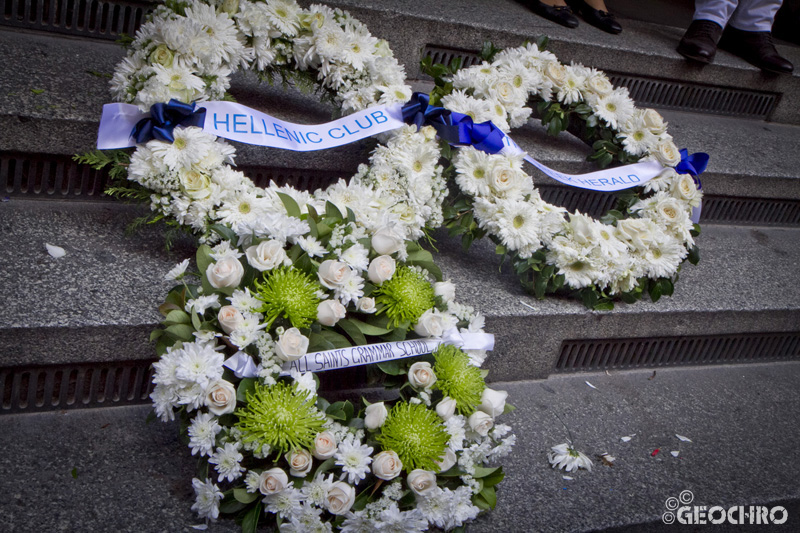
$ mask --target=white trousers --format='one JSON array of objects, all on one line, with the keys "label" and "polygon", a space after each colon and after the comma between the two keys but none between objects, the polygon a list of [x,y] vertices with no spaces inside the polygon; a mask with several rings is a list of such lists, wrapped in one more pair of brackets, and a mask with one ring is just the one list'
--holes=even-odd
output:
[{"label": "white trousers", "polygon": [[695,0],[694,20],[709,20],[718,24],[723,27],[730,25],[737,29],[746,31],[761,32],[771,31],[775,15],[782,4],[782,0]]}]

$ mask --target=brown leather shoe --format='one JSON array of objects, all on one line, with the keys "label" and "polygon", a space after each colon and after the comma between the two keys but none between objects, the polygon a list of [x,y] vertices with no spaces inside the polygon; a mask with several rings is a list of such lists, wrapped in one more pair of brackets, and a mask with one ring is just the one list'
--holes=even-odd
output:
[{"label": "brown leather shoe", "polygon": [[719,43],[719,47],[738,56],[765,71],[778,74],[791,73],[793,69],[793,64],[780,55],[775,47],[771,32],[753,32],[741,30],[728,26],[725,30]]},{"label": "brown leather shoe", "polygon": [[723,28],[718,24],[714,22],[706,20],[693,20],[677,47],[677,51],[686,58],[701,63],[707,64],[712,62],[716,54],[717,46],[723,32]]}]

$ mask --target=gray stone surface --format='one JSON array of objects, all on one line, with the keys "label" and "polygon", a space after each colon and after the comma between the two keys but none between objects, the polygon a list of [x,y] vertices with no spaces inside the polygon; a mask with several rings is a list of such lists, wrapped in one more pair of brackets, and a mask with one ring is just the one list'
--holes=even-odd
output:
[{"label": "gray stone surface", "polygon": [[[543,381],[492,384],[495,388],[507,390],[517,410],[500,420],[511,425],[519,438],[511,455],[501,460],[507,477],[500,486],[497,509],[468,527],[473,532],[587,531],[659,521],[667,498],[691,489],[695,505],[724,506],[797,502],[800,494],[796,480],[800,472],[795,453],[800,411],[800,363],[659,370],[653,380],[651,371],[557,376]],[[190,511],[193,495],[190,483],[196,469],[187,447],[179,443],[175,424],[144,423],[148,406],[3,416],[0,490],[5,496],[2,507],[5,530],[22,533],[46,531],[193,531],[187,528],[199,522]],[[573,473],[570,481],[549,467],[546,457],[548,447],[567,441],[570,433],[576,447],[594,459],[594,471]],[[237,531],[232,520],[222,520],[208,528],[212,533]],[[601,466],[595,455],[606,452],[617,458],[614,467]],[[792,513],[783,531],[797,530],[800,516]],[[691,438],[692,442],[679,442],[675,433]],[[622,443],[619,437],[636,434],[630,442]],[[676,459],[669,452],[681,451]],[[723,525],[714,531],[729,531]]]},{"label": "gray stone surface", "polygon": [[[192,254],[188,242],[169,254],[164,250],[161,230],[150,226],[142,234],[126,237],[124,226],[144,210],[118,203],[76,203],[12,199],[0,204],[0,262],[13,266],[0,273],[0,285],[7,297],[0,313],[0,365],[39,364],[137,359],[154,357],[146,335],[159,319],[156,309],[171,285],[162,277],[175,263]],[[673,297],[654,303],[619,304],[613,312],[591,312],[575,300],[550,297],[541,301],[524,294],[508,265],[498,272],[498,258],[489,242],[479,242],[465,255],[458,241],[438,232],[437,259],[445,274],[456,283],[459,299],[487,316],[487,329],[497,335],[497,355],[488,364],[497,380],[514,380],[548,376],[554,366],[562,340],[756,332],[797,331],[800,320],[800,288],[796,280],[800,256],[798,229],[747,228],[707,225],[698,240],[702,259],[698,266],[685,265]],[[47,242],[64,247],[68,255],[57,260],[49,256],[43,246]]]}]

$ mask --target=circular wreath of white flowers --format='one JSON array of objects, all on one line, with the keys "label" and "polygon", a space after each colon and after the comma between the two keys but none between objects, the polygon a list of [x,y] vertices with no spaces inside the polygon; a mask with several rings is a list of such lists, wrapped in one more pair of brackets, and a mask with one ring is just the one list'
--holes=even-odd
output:
[{"label": "circular wreath of white flowers", "polygon": [[487,44],[483,55],[491,60],[465,69],[427,63],[422,65],[437,81],[430,102],[440,102],[447,109],[470,115],[476,123],[490,121],[505,133],[526,123],[533,111],[528,103],[537,101],[540,117],[551,135],[569,128],[594,146],[590,158],[605,167],[614,160],[624,163],[654,160],[666,167],[663,172],[638,191],[624,193],[619,208],[606,215],[601,222],[578,212],[567,214],[566,209],[544,202],[524,169],[521,155],[487,154],[472,147],[461,147],[453,159],[455,181],[461,193],[445,217],[452,234],[463,234],[466,245],[487,232],[498,245],[498,253],[509,256],[526,289],[540,297],[565,287],[578,291],[589,308],[612,308],[611,295],[632,303],[647,290],[654,301],[662,294],[671,294],[678,269],[687,256],[694,263],[698,258],[693,236],[700,232],[691,219],[692,210],[700,205],[702,195],[692,175],[676,173],[674,167],[681,162],[681,153],[675,145],[660,114],[652,109],[637,109],[625,88],[614,88],[604,73],[578,64],[564,65],[551,53],[532,43],[521,47],[499,51]]},{"label": "circular wreath of white flowers", "polygon": [[[119,195],[149,200],[156,216],[198,232],[201,242],[194,271],[185,260],[166,276],[179,282],[160,308],[165,320],[152,336],[161,357],[155,365],[154,413],[163,420],[180,418],[193,455],[198,455],[205,475],[193,480],[196,500],[192,508],[202,518],[215,521],[221,513],[238,514],[245,530],[253,530],[263,514],[274,517],[281,531],[346,531],[454,529],[496,505],[495,487],[503,478],[502,468],[484,465],[509,453],[516,437],[495,419],[509,409],[505,392],[487,388],[480,367],[487,352],[446,346],[431,355],[378,364],[400,401],[372,403],[363,410],[346,401],[330,403],[317,395],[317,376],[295,372],[281,377],[282,366],[311,352],[416,336],[437,338],[450,329],[482,334],[483,317],[454,300],[454,285],[443,281],[430,253],[415,243],[427,226],[441,225],[445,186],[434,129],[407,127],[387,134],[356,177],[311,194],[273,184],[262,190],[231,166],[235,149],[197,127],[175,128],[173,143],[154,140],[138,145],[130,156],[123,151],[95,158],[95,164],[114,162],[114,177],[127,177],[144,189],[112,188]],[[222,2],[194,0],[159,6],[137,35],[111,83],[116,99],[146,108],[173,99],[187,102],[224,98],[232,71],[247,67],[266,79],[277,73],[297,83],[314,81],[345,113],[379,103],[405,102],[411,95],[402,70],[386,45],[345,12],[316,5],[304,10],[289,0]]]}]

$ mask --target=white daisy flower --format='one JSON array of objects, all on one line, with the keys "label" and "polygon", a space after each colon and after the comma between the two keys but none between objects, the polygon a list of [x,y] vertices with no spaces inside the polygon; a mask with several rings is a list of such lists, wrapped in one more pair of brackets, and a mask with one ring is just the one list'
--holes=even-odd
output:
[{"label": "white daisy flower", "polygon": [[215,469],[219,473],[218,482],[225,480],[231,482],[240,477],[245,470],[240,464],[244,457],[239,451],[241,444],[240,442],[232,443],[228,442],[222,447],[218,447],[215,453],[208,458],[208,463],[216,465]]},{"label": "white daisy flower", "polygon": [[182,279],[189,264],[189,259],[186,259],[181,262],[175,265],[164,277],[165,280],[170,281],[177,281]]},{"label": "white daisy flower", "polygon": [[197,513],[202,518],[213,520],[217,519],[219,515],[219,503],[223,497],[222,493],[216,485],[209,479],[204,482],[199,479],[193,478],[192,483],[196,496],[196,500],[191,509]]},{"label": "white daisy flower", "polygon": [[626,88],[619,88],[606,95],[599,97],[593,107],[594,113],[611,127],[617,129],[629,120],[633,114],[634,110],[634,106]]},{"label": "white daisy flower", "polygon": [[563,443],[556,446],[553,446],[548,454],[548,459],[553,468],[564,469],[568,472],[577,471],[580,467],[591,471],[592,467],[592,463],[588,456],[577,450],[567,443]]},{"label": "white daisy flower", "polygon": [[211,455],[215,445],[217,434],[221,432],[222,428],[219,424],[217,419],[212,413],[199,413],[192,421],[188,429],[188,434],[190,439],[189,444],[193,455],[199,454],[200,456]]},{"label": "white daisy flower", "polygon": [[341,478],[343,480],[346,478],[351,485],[356,485],[359,481],[363,480],[370,471],[370,465],[372,461],[371,455],[373,451],[372,447],[362,444],[356,439],[348,439],[340,443],[335,457],[337,466],[341,466],[343,471]]},{"label": "white daisy flower", "polygon": [[185,311],[190,314],[193,311],[201,315],[203,315],[207,309],[221,307],[218,298],[220,297],[216,294],[210,295],[201,295],[194,299],[189,299],[185,305]]}]

